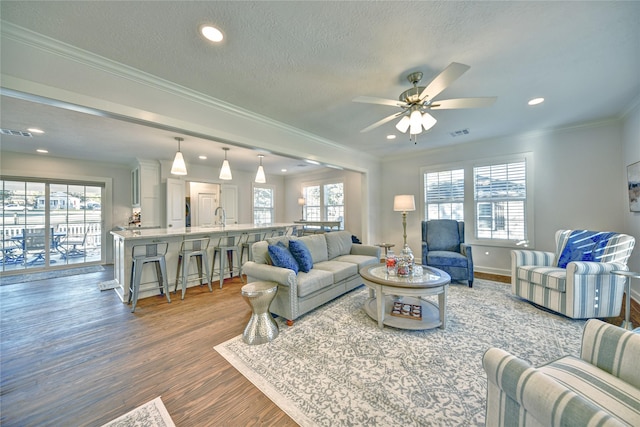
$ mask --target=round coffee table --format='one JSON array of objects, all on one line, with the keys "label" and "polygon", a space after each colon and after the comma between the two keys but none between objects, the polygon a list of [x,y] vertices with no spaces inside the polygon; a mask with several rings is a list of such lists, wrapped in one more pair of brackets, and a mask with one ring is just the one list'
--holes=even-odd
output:
[{"label": "round coffee table", "polygon": [[[366,313],[373,319],[378,321],[378,326],[382,329],[385,325],[402,329],[420,330],[439,327],[443,329],[446,327],[446,300],[448,289],[451,279],[448,273],[433,267],[415,265],[423,273],[404,277],[389,275],[384,264],[367,267],[360,272],[370,292],[370,299],[365,302],[364,308]],[[404,305],[421,307],[421,319],[414,318],[410,315],[390,315],[395,302],[400,302]],[[421,297],[438,295],[438,304],[425,300]]]}]

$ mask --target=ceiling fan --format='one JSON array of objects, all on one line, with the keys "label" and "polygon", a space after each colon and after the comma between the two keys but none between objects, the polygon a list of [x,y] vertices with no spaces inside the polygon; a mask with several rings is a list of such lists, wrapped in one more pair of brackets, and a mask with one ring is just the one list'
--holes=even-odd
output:
[{"label": "ceiling fan", "polygon": [[423,129],[427,131],[435,125],[437,121],[428,111],[433,110],[477,108],[490,106],[496,101],[497,97],[482,97],[450,99],[437,101],[433,99],[468,70],[471,66],[453,62],[437,76],[426,86],[417,86],[423,76],[423,72],[414,72],[407,75],[407,80],[414,86],[400,94],[399,101],[375,97],[361,96],[352,100],[355,102],[375,104],[399,107],[400,111],[384,118],[361,130],[361,132],[366,132],[378,127],[396,118],[401,118],[395,127],[402,133],[409,131],[411,137],[421,133]]}]

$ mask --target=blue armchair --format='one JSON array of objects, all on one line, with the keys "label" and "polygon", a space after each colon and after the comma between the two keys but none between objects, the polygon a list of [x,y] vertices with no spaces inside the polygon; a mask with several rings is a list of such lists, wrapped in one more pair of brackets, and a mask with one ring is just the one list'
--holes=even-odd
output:
[{"label": "blue armchair", "polygon": [[430,266],[446,271],[451,277],[452,281],[468,281],[468,286],[472,287],[474,277],[472,255],[472,249],[470,245],[464,244],[464,223],[453,220],[431,220],[422,222],[422,264]]}]

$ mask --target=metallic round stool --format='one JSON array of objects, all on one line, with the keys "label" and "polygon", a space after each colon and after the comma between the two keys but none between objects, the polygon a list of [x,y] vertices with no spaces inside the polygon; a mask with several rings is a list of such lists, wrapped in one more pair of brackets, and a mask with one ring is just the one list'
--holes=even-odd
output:
[{"label": "metallic round stool", "polygon": [[274,282],[253,282],[241,287],[242,296],[252,309],[253,313],[243,333],[243,341],[247,344],[252,345],[270,342],[278,336],[279,330],[277,325],[269,311],[269,307],[277,292],[277,284]]}]

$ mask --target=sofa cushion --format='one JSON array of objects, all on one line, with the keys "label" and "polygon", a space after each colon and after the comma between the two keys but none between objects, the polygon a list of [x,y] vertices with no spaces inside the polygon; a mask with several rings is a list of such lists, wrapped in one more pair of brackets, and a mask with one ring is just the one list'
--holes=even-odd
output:
[{"label": "sofa cushion", "polygon": [[254,262],[259,264],[263,264],[272,265],[273,263],[269,255],[268,248],[268,243],[265,241],[260,241],[252,244],[252,253]]},{"label": "sofa cushion", "polygon": [[309,250],[306,246],[303,241],[297,240],[289,240],[289,249],[291,253],[297,262],[300,268],[300,271],[307,273],[313,268],[313,262],[311,254]]},{"label": "sofa cushion", "polygon": [[303,272],[298,273],[297,278],[297,293],[299,298],[303,298],[319,290],[332,286],[334,283],[334,276],[331,272],[314,268],[307,273]]},{"label": "sofa cushion", "polygon": [[335,261],[346,262],[356,264],[358,268],[358,272],[365,267],[372,265],[379,264],[379,258],[371,256],[363,255],[344,255],[338,257],[333,260]]},{"label": "sofa cushion", "polygon": [[293,270],[297,274],[299,271],[299,267],[295,259],[291,253],[285,245],[281,241],[276,245],[268,245],[268,249],[269,255],[272,261],[274,266],[285,268]]},{"label": "sofa cushion", "polygon": [[571,356],[567,356],[539,368],[540,371],[553,378],[568,388],[630,425],[640,426],[640,390],[620,379],[583,360]]},{"label": "sofa cushion", "polygon": [[457,252],[442,251],[438,250],[439,251],[431,251],[427,252],[427,265],[440,266],[460,267],[467,268],[468,264],[468,258]]},{"label": "sofa cushion", "polygon": [[357,265],[353,263],[343,262],[333,260],[329,260],[314,264],[314,270],[317,269],[327,271],[332,273],[334,282],[338,282],[358,274],[358,269]]},{"label": "sofa cushion", "polygon": [[524,280],[534,284],[562,292],[566,292],[566,269],[555,267],[531,266],[518,266],[516,272],[518,279]]},{"label": "sofa cushion", "polygon": [[334,232],[330,232],[325,234],[326,242],[327,240],[328,258],[329,260],[333,259],[341,255],[345,255],[350,254],[353,243],[350,232],[345,231],[338,231]]},{"label": "sofa cushion", "polygon": [[302,237],[299,240],[303,241],[309,250],[311,254],[314,265],[319,262],[328,261],[327,242],[324,234],[317,234],[315,235],[310,235]]}]

